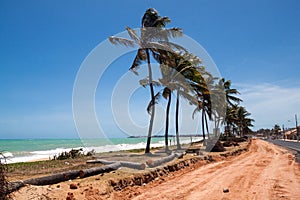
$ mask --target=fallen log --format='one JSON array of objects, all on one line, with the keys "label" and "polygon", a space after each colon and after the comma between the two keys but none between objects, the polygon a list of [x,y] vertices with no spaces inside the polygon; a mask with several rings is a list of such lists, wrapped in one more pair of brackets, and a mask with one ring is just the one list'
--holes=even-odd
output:
[{"label": "fallen log", "polygon": [[119,168],[120,166],[121,168],[121,164],[118,162],[116,162],[111,164],[98,167],[96,167],[88,169],[80,170],[79,173],[80,178],[88,177],[91,176],[96,175],[102,173],[113,171]]},{"label": "fallen log", "polygon": [[146,164],[144,163],[140,163],[130,162],[122,161],[121,164],[122,167],[132,168],[133,169],[144,170],[146,168]]},{"label": "fallen log", "polygon": [[170,155],[162,158],[156,159],[158,160],[153,160],[151,159],[147,161],[146,162],[148,166],[152,168],[163,164],[172,160],[175,158],[181,158],[183,154],[181,153],[175,153],[174,155],[174,153]]},{"label": "fallen log", "polygon": [[97,164],[98,163],[106,165],[112,164],[118,162],[116,161],[109,161],[101,159],[97,159],[93,160],[87,160],[86,163],[89,164]]},{"label": "fallen log", "polygon": [[73,170],[69,171],[60,173],[54,174],[47,176],[35,178],[32,178],[24,181],[24,184],[37,185],[47,185],[54,184],[65,181],[73,179],[76,179],[79,175],[79,171],[77,170]]},{"label": "fallen log", "polygon": [[17,181],[13,182],[9,182],[8,184],[8,187],[6,191],[5,190],[5,194],[8,194],[12,192],[16,191],[22,187],[26,186],[25,185],[23,181]]},{"label": "fallen log", "polygon": [[101,159],[97,159],[95,160],[88,160],[86,163],[90,164],[95,163],[99,163],[103,164],[108,165],[119,162],[121,165],[121,167],[125,167],[134,169],[143,170],[146,168],[146,164],[144,163],[140,163],[124,161],[109,161]]}]

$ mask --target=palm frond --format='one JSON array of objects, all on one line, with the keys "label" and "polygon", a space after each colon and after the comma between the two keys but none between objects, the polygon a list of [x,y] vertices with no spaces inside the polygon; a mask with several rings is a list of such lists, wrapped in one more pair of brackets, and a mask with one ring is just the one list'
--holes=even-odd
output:
[{"label": "palm frond", "polygon": [[135,58],[132,65],[129,70],[131,70],[134,74],[138,75],[137,68],[138,70],[138,68],[142,63],[142,62],[146,60],[147,58],[146,54],[145,49],[138,49],[137,54],[135,57]]},{"label": "palm frond", "polygon": [[[139,82],[141,86],[145,87],[149,85],[150,83],[149,82],[149,78],[147,77],[145,78],[140,80]],[[157,81],[153,80],[152,81],[153,86],[154,86],[158,87],[162,85]]]},{"label": "palm frond", "polygon": [[148,105],[147,108],[148,115],[149,113],[151,115],[152,106],[154,106],[154,104],[157,104],[161,96],[160,92],[158,92],[154,97],[154,99],[151,99],[151,100]]},{"label": "palm frond", "polygon": [[162,96],[166,99],[168,99],[169,95],[170,95],[171,91],[168,87],[165,87],[163,90]]},{"label": "palm frond", "polygon": [[183,32],[181,28],[170,28],[166,29],[164,29],[161,31],[161,35],[162,34],[168,35],[166,36],[170,38],[175,38],[183,36]]},{"label": "palm frond", "polygon": [[147,31],[144,35],[147,40],[156,41],[162,41],[169,42],[170,37],[171,38],[175,38],[180,37],[183,35],[182,29],[178,28],[171,28],[165,29],[154,28],[147,30]]},{"label": "palm frond", "polygon": [[243,100],[237,97],[231,95],[227,95],[227,97],[229,104],[233,105],[235,103],[230,102],[232,101],[236,103],[244,102],[243,101]]},{"label": "palm frond", "polygon": [[149,79],[147,76],[146,78],[139,80],[140,85],[144,87],[148,86],[149,84]]},{"label": "palm frond", "polygon": [[171,21],[169,17],[158,17],[154,23],[153,22],[153,27],[157,27],[160,28],[167,26],[165,25],[171,22]]},{"label": "palm frond", "polygon": [[126,29],[130,37],[140,46],[140,39],[137,34],[135,30],[131,29],[130,27],[126,27]]},{"label": "palm frond", "polygon": [[194,119],[196,114],[196,113],[201,111],[203,106],[202,102],[198,102],[198,104],[194,110],[192,114],[192,119]]},{"label": "palm frond", "polygon": [[159,43],[167,45],[171,48],[181,51],[184,51],[182,52],[187,53],[188,51],[188,50],[180,45],[176,44],[172,42],[164,41],[158,41]]},{"label": "palm frond", "polygon": [[160,87],[161,85],[161,83],[157,81],[153,80],[152,81],[153,86]]},{"label": "palm frond", "polygon": [[237,89],[233,89],[229,88],[227,89],[224,87],[226,89],[226,93],[229,94],[240,94],[240,91],[239,93]]},{"label": "palm frond", "polygon": [[145,48],[149,48],[152,51],[163,50],[165,51],[174,53],[174,51],[170,46],[163,44],[159,42],[149,42]]},{"label": "palm frond", "polygon": [[114,37],[115,36],[110,36],[109,39],[110,42],[115,45],[122,45],[128,47],[134,47],[135,45],[134,41],[124,38]]}]

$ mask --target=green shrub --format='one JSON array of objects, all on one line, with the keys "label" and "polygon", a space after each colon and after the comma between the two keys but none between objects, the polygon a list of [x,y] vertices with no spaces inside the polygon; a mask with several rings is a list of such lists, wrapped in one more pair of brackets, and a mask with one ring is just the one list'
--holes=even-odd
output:
[{"label": "green shrub", "polygon": [[71,159],[87,156],[91,156],[95,154],[95,151],[93,150],[90,151],[85,154],[84,153],[82,148],[78,149],[72,149],[68,152],[66,151],[59,154],[57,155],[59,156],[54,156],[53,160],[60,160]]}]

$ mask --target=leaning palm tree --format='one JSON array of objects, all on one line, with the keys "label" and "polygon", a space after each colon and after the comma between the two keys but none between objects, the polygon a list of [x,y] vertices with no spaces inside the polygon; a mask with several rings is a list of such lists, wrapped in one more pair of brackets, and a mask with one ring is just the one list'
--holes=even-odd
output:
[{"label": "leaning palm tree", "polygon": [[194,118],[195,113],[198,112],[201,114],[202,134],[204,145],[206,144],[206,140],[205,131],[206,129],[209,138],[210,136],[209,135],[207,117],[207,115],[210,120],[211,118],[212,109],[211,100],[211,92],[210,87],[211,89],[211,85],[215,79],[211,76],[207,76],[205,77],[201,74],[200,73],[201,79],[202,80],[197,83],[199,84],[193,85],[195,93],[195,97],[197,100],[195,109],[192,116]]},{"label": "leaning palm tree", "polygon": [[[177,54],[171,54],[170,58],[174,60],[173,65],[171,65],[172,69],[168,74],[169,80],[167,81],[163,79],[165,83],[167,83],[167,87],[171,88],[171,92],[175,90],[177,91],[176,95],[175,120],[175,130],[177,149],[180,150],[181,148],[179,137],[179,102],[180,96],[189,101],[195,101],[191,95],[192,91],[192,84],[198,84],[199,80],[195,78],[196,74],[199,74],[200,71],[205,69],[198,66],[203,63],[200,58],[186,51],[184,53],[179,55]],[[171,97],[169,97],[168,100],[171,101]],[[161,73],[164,74],[166,73]]]},{"label": "leaning palm tree", "polygon": [[242,136],[246,134],[250,129],[253,125],[251,123],[255,121],[251,118],[248,117],[252,114],[248,112],[245,107],[241,106],[239,106],[236,113],[237,117],[237,123],[236,123],[239,129],[239,135]]},{"label": "leaning palm tree", "polygon": [[[226,110],[226,114],[223,122],[225,125],[225,132],[227,136],[231,136],[231,129],[234,130],[236,129],[235,125],[238,123],[238,119],[237,115],[238,105],[233,105],[231,106],[227,105]],[[233,132],[234,134],[234,131]]]},{"label": "leaning palm tree", "polygon": [[226,96],[226,100],[228,104],[232,106],[232,105],[239,104],[243,100],[233,95],[237,95],[240,94],[237,89],[231,88],[231,81],[229,80],[225,81],[225,80],[223,77],[220,81],[223,83]]},{"label": "leaning palm tree", "polygon": [[[226,80],[223,78],[218,81],[215,87],[216,89],[219,93],[223,93],[224,94],[219,97],[222,97],[218,103],[219,107],[214,114],[214,115],[216,119],[216,127],[214,128],[219,128],[220,123],[224,124],[227,126],[225,128],[228,135],[230,135],[230,128],[234,129],[234,122],[236,119],[236,115],[235,115],[237,107],[241,101],[243,100],[236,96],[236,95],[240,94],[237,89],[231,88],[231,82],[230,80]],[[225,111],[224,115],[222,115],[223,110],[224,111]]]},{"label": "leaning palm tree", "polygon": [[[196,61],[201,63],[199,58],[187,52],[183,53],[183,54],[167,52],[165,59],[166,58],[160,66],[162,78],[160,78],[158,83],[154,81],[156,85],[163,86],[162,93],[160,90],[155,96],[157,103],[161,96],[168,100],[166,111],[166,116],[165,139],[165,148],[168,153],[169,150],[168,145],[169,123],[169,114],[171,102],[172,95],[171,95],[173,91],[177,90],[176,115],[176,122],[175,120],[176,131],[177,149],[181,149],[179,138],[178,121],[179,100],[179,96],[182,96],[190,101],[193,97],[190,93],[193,91],[191,85],[192,84],[196,85],[195,81],[199,81],[193,76],[198,73],[199,75],[199,72],[196,66]],[[142,83],[146,84],[149,82],[144,80],[143,79]],[[190,78],[193,77],[193,79]]]},{"label": "leaning palm tree", "polygon": [[169,42],[169,37],[177,37],[182,35],[182,31],[178,28],[174,28],[164,29],[165,25],[171,21],[168,17],[161,17],[155,9],[149,8],[145,13],[142,19],[141,33],[140,38],[137,34],[136,31],[128,27],[126,29],[131,39],[113,37],[113,36],[109,38],[110,42],[114,44],[120,44],[126,46],[133,47],[136,45],[139,47],[136,55],[130,70],[137,74],[136,70],[143,62],[147,62],[148,70],[148,79],[150,90],[151,97],[151,101],[150,106],[148,106],[147,110],[150,115],[150,120],[148,132],[146,148],[144,153],[150,153],[150,148],[152,132],[154,120],[155,112],[155,97],[151,64],[150,59],[150,53],[152,53],[154,59],[161,63],[164,59],[166,52],[173,52],[173,48],[178,48],[176,44]]},{"label": "leaning palm tree", "polygon": [[[176,101],[175,120],[175,129],[176,133],[177,149],[180,151],[181,147],[179,139],[179,101],[180,97],[182,97],[190,102],[190,104],[197,104],[197,99],[192,95],[195,95],[195,89],[194,91],[194,87],[203,88],[203,84],[204,80],[203,76],[209,73],[205,72],[205,68],[202,64],[202,60],[197,56],[191,53],[187,52],[185,52],[182,56],[177,59],[176,66],[176,70],[180,72],[183,78],[183,81],[182,79],[178,79],[176,80],[178,84],[181,87],[177,87]],[[187,85],[189,87],[184,87]],[[187,82],[188,84],[185,83]]]},{"label": "leaning palm tree", "polygon": [[[159,83],[155,82],[156,85],[163,86],[162,93],[160,90],[155,96],[155,102],[159,102],[158,101],[161,95],[162,96],[168,101],[167,104],[166,110],[165,131],[165,148],[166,152],[169,152],[168,136],[169,134],[169,121],[170,107],[172,99],[172,92],[177,89],[177,94],[180,92],[185,94],[186,95],[182,95],[185,96],[189,95],[187,93],[189,89],[189,84],[182,75],[185,71],[189,69],[189,67],[184,67],[186,68],[182,69],[176,63],[174,67],[170,62],[165,62],[169,64],[161,64],[160,66],[162,78],[159,79]],[[176,131],[177,149],[181,149],[181,147],[179,139],[178,123],[178,119],[177,117],[176,124]],[[179,104],[178,99],[179,97],[177,95],[176,111],[177,115],[178,114],[178,110]],[[171,57],[175,56],[173,53]],[[170,56],[169,59],[171,59]]]}]

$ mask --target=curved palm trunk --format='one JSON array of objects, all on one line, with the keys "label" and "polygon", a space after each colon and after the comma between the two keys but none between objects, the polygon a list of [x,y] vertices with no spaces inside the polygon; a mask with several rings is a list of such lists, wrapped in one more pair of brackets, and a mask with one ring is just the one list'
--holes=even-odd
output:
[{"label": "curved palm trunk", "polygon": [[176,114],[175,121],[176,119],[175,123],[176,135],[177,149],[180,150],[181,148],[179,137],[179,92],[177,89],[177,93],[176,106]]},{"label": "curved palm trunk", "polygon": [[204,120],[204,112],[202,109],[202,118],[201,116],[202,124],[202,128],[203,140],[203,144],[205,147],[206,143],[205,138],[205,133]]},{"label": "curved palm trunk", "polygon": [[171,100],[171,92],[169,92],[168,102],[166,112],[166,120],[165,135],[165,151],[168,152],[169,150],[168,143],[168,139],[169,123],[169,115]]},{"label": "curved palm trunk", "polygon": [[[145,153],[150,153],[151,136],[152,136],[153,125],[155,113],[155,103],[153,103],[152,107],[150,120],[148,132],[147,141],[146,146]],[[153,89],[152,76],[152,71],[150,62],[149,49],[146,49],[146,51],[148,66],[149,82],[151,97],[151,101],[155,101],[154,88]]]},{"label": "curved palm trunk", "polygon": [[205,121],[206,129],[208,137],[209,140],[210,138],[208,126],[208,123],[206,114],[204,112],[204,117]]}]

